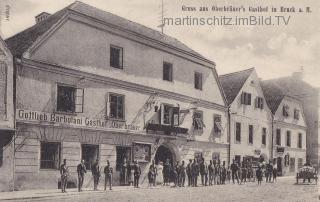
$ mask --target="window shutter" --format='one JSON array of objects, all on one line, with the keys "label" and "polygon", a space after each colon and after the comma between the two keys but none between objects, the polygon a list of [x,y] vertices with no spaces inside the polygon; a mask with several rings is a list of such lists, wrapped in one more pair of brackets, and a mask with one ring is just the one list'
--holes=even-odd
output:
[{"label": "window shutter", "polygon": [[255,99],[255,108],[259,108],[259,98],[257,96]]},{"label": "window shutter", "polygon": [[179,110],[180,112],[179,107],[173,107],[172,111],[173,109],[172,118],[173,124],[171,125],[175,126],[179,126],[179,113],[180,115]]},{"label": "window shutter", "polygon": [[247,96],[248,94],[248,99],[247,104],[250,105],[251,105],[251,94],[248,93]]},{"label": "window shutter", "polygon": [[84,89],[80,88],[76,88],[75,97],[75,112],[78,113],[83,113],[83,109],[84,95]]},{"label": "window shutter", "polygon": [[105,99],[106,101],[106,106],[105,110],[106,108],[105,114],[105,118],[108,119],[109,119],[109,114],[108,114],[110,111],[110,106],[109,95],[108,92]]},{"label": "window shutter", "polygon": [[263,109],[264,109],[264,100],[265,99],[261,98],[260,108]]},{"label": "window shutter", "polygon": [[160,105],[159,116],[159,123],[162,124],[163,124],[164,116],[164,105],[162,104]]},{"label": "window shutter", "polygon": [[241,104],[245,104],[245,94],[246,93],[242,92],[241,97]]}]

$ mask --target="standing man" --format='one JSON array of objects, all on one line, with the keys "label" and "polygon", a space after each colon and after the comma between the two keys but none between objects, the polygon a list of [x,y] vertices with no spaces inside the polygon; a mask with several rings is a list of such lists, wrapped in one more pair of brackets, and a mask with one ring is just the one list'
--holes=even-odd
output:
[{"label": "standing man", "polygon": [[80,163],[80,165],[79,163],[77,167],[78,181],[78,191],[81,192],[82,190],[83,183],[84,179],[84,175],[87,171],[86,172],[86,167],[84,163],[84,162],[83,158]]},{"label": "standing man", "polygon": [[226,177],[227,173],[226,164],[225,166],[225,162],[224,160],[221,168],[221,184],[225,184]]},{"label": "standing man", "polygon": [[186,168],[186,171],[188,179],[188,186],[192,186],[192,174],[191,170],[192,164],[192,159],[189,159],[189,162]]},{"label": "standing man", "polygon": [[180,180],[179,185],[183,187],[184,187],[185,182],[186,172],[185,162],[183,160],[182,163],[180,167],[180,177],[179,182]]},{"label": "standing man", "polygon": [[200,170],[201,180],[202,186],[207,186],[208,176],[208,168],[206,162],[205,163],[204,158],[202,158],[202,161],[200,165]]},{"label": "standing man", "polygon": [[105,179],[104,189],[106,192],[106,188],[108,181],[109,183],[109,190],[112,190],[112,180],[113,170],[111,166],[110,165],[109,161],[107,159],[107,164],[104,169]]},{"label": "standing man", "polygon": [[101,176],[99,164],[99,159],[96,159],[96,161],[92,166],[92,173],[94,181],[94,190],[99,190],[97,189],[100,177]]},{"label": "standing man", "polygon": [[195,158],[194,160],[191,167],[192,179],[192,185],[193,187],[197,187],[197,184],[199,172],[199,166]]},{"label": "standing man", "polygon": [[62,193],[66,193],[67,182],[68,172],[67,163],[65,158],[63,161],[63,163],[60,167],[61,181],[61,187]]},{"label": "standing man", "polygon": [[167,158],[163,168],[164,184],[165,185],[169,185],[170,182],[171,168],[170,160],[168,159]]},{"label": "standing man", "polygon": [[139,188],[139,180],[141,173],[141,169],[137,161],[135,161],[134,164],[133,168],[134,170],[134,186],[135,188]]},{"label": "standing man", "polygon": [[239,185],[239,183],[238,172],[239,168],[237,164],[236,162],[235,164],[235,160],[233,160],[233,164],[232,162],[230,169],[231,167],[232,176],[232,180],[234,185],[234,180],[236,177],[236,179]]},{"label": "standing man", "polygon": [[151,170],[153,174],[153,183],[152,181],[154,187],[155,185],[156,187],[156,180],[157,172],[157,168],[155,164],[155,162],[156,161],[152,160],[152,164],[150,165],[149,170]]},{"label": "standing man", "polygon": [[209,186],[212,186],[213,176],[214,169],[212,160],[210,160],[210,164],[208,165],[209,179]]}]

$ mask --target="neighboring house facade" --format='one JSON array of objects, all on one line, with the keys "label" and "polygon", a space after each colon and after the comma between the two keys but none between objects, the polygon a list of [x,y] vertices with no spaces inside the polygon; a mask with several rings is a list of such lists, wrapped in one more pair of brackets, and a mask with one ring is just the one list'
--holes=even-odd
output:
[{"label": "neighboring house facade", "polygon": [[[150,164],[153,159],[158,163],[167,159],[172,162],[204,157],[207,161],[214,160],[228,161],[227,107],[222,88],[218,79],[214,63],[206,59],[177,40],[153,30],[80,2],[76,2],[52,15],[38,15],[36,25],[6,40],[14,56],[18,58],[17,64],[17,106],[16,113],[17,125],[15,178],[17,189],[48,188],[56,188],[60,177],[58,169],[63,159],[67,159],[70,174],[70,181],[76,181],[76,166],[83,158],[89,171],[96,158],[100,159],[102,168],[108,159],[115,170],[113,181],[115,185],[120,183],[119,174],[124,160],[138,161],[143,171],[141,182],[147,183],[146,175]],[[85,176],[84,187],[92,186],[91,173]]]},{"label": "neighboring house facade", "polygon": [[13,58],[10,52],[2,38],[0,36],[0,191],[5,191],[12,190],[13,180],[13,171],[12,173],[13,165],[13,158],[12,158],[14,151],[12,140],[14,136],[14,113],[13,90]]},{"label": "neighboring house facade", "polygon": [[271,111],[266,103],[264,95],[260,85],[260,81],[254,68],[241,71],[219,76],[220,81],[223,87],[229,104],[230,128],[230,159],[239,162],[251,162],[256,165],[260,162],[264,161],[267,162],[270,158],[272,130],[271,126],[272,120]]},{"label": "neighboring house facade", "polygon": [[271,82],[282,88],[287,94],[300,100],[303,107],[304,114],[307,127],[307,141],[306,145],[307,153],[307,158],[313,166],[319,168],[320,160],[320,126],[319,128],[320,122],[320,92],[318,88],[314,88],[309,84],[303,81],[303,71],[298,72],[294,72],[291,76],[268,80],[268,82]]},{"label": "neighboring house facade", "polygon": [[299,168],[303,166],[306,161],[306,143],[307,135],[306,137],[307,126],[305,120],[304,111],[301,102],[297,99],[293,97],[287,95],[287,91],[277,84],[271,81],[263,81],[262,86],[269,106],[273,114],[273,146],[272,155],[274,160],[273,162],[277,167],[279,175],[295,175]]}]

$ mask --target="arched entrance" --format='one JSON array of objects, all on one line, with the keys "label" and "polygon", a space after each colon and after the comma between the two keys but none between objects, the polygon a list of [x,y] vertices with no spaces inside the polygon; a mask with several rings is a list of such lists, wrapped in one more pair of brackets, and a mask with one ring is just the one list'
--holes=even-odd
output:
[{"label": "arched entrance", "polygon": [[159,146],[156,152],[155,157],[155,162],[157,165],[160,161],[164,163],[166,162],[166,159],[169,159],[170,162],[173,166],[173,162],[174,163],[176,159],[175,154],[166,146],[163,145]]}]

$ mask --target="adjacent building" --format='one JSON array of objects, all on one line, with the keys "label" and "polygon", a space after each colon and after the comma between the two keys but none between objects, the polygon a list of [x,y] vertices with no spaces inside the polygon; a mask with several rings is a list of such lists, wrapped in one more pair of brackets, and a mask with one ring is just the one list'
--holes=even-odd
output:
[{"label": "adjacent building", "polygon": [[273,138],[272,142],[273,146],[272,153],[273,162],[277,167],[279,175],[295,175],[299,168],[303,166],[306,161],[306,150],[307,128],[303,107],[300,101],[296,98],[289,95],[287,90],[275,82],[271,81],[263,81],[262,84],[263,90],[268,104],[273,114]]},{"label": "adjacent building", "polygon": [[[138,161],[143,171],[141,183],[146,183],[146,174],[152,158],[158,163],[167,159],[173,162],[195,158],[199,159],[228,161],[228,107],[215,68],[215,63],[208,60],[174,38],[80,2],[76,2],[54,14],[43,13],[37,16],[35,25],[6,40],[8,46],[16,59],[16,108],[16,123],[15,184],[18,189],[47,188],[57,188],[60,176],[58,169],[63,159],[67,159],[71,185],[76,182],[76,165],[84,158],[88,171],[97,157],[101,162],[102,168],[108,159],[114,167],[114,184],[127,184],[124,179],[119,179],[121,167],[125,160]],[[92,186],[91,174],[87,174],[84,187]]]},{"label": "adjacent building", "polygon": [[12,140],[14,136],[14,119],[13,84],[13,59],[11,54],[5,43],[0,36],[0,191],[5,191],[12,190],[14,176],[12,171],[14,163],[12,158],[14,151]]},{"label": "adjacent building", "polygon": [[260,84],[260,81],[254,68],[219,76],[220,81],[222,85],[227,98],[229,108],[230,140],[230,160],[234,159],[238,162],[250,162],[255,165],[263,161],[267,162],[270,158],[272,130],[272,115],[268,106]]}]

